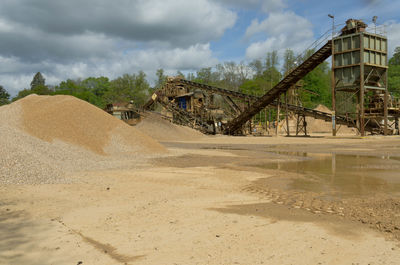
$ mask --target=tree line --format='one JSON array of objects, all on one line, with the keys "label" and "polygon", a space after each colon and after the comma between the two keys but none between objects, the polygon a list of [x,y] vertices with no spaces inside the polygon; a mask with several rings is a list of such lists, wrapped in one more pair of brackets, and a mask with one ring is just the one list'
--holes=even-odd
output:
[{"label": "tree line", "polygon": [[[137,107],[143,105],[153,92],[162,86],[166,79],[164,69],[158,69],[156,74],[157,78],[153,87],[148,81],[146,75],[143,71],[131,74],[125,74],[112,80],[107,77],[89,77],[85,79],[70,79],[61,82],[55,86],[46,85],[45,79],[40,72],[36,73],[28,89],[24,89],[18,92],[17,96],[11,99],[9,93],[0,85],[0,105],[7,104],[31,94],[46,95],[71,95],[86,101],[103,109],[106,104],[114,102],[127,102],[132,100]],[[283,55],[282,64],[280,68],[278,55],[276,51],[268,52],[264,59],[254,60],[248,64],[231,62],[225,62],[214,67],[203,68],[195,72],[191,72],[186,75],[178,71],[175,76],[181,76],[189,80],[249,94],[260,96],[264,94],[276,84],[288,73],[310,55],[314,52],[309,50],[304,56],[296,56],[292,50],[287,49]],[[330,81],[331,71],[328,62],[323,62],[301,80],[300,85],[301,89],[297,90],[299,98],[303,106],[312,108],[319,104],[323,104],[331,108],[331,86]],[[400,47],[396,47],[393,57],[389,61],[388,81],[389,91],[396,96],[400,96]]]}]

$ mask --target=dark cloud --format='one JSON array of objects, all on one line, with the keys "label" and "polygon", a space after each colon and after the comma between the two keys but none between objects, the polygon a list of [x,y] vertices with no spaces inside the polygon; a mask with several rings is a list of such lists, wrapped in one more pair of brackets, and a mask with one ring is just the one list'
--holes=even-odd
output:
[{"label": "dark cloud", "polygon": [[100,56],[107,57],[109,52],[113,45],[110,40],[98,35],[91,34],[87,34],[67,37],[65,36],[47,34],[42,32],[32,31],[22,29],[14,31],[0,33],[1,40],[0,43],[0,54],[7,56],[16,57],[28,62],[38,62],[46,60],[66,62],[85,59]]},{"label": "dark cloud", "polygon": [[144,68],[149,72],[161,67],[168,69],[181,69],[189,67],[203,66],[215,63],[208,43],[222,36],[227,29],[233,26],[236,20],[236,14],[225,5],[209,0],[188,1],[184,0],[67,0],[63,1],[53,0],[0,0],[0,78],[2,85],[10,87],[11,91],[27,87],[21,82],[26,82],[34,72],[41,71],[47,76],[47,80],[54,81],[91,75],[107,75],[111,77],[128,72],[134,72]]},{"label": "dark cloud", "polygon": [[0,6],[0,14],[2,18],[15,23],[20,23],[52,34],[73,35],[80,35],[88,31],[129,40],[140,41],[162,41],[181,46],[189,46],[199,42],[205,42],[219,37],[227,27],[232,26],[235,19],[234,14],[218,5],[210,3],[206,0],[196,1],[183,1],[179,0],[173,1],[147,0],[149,1],[137,0],[130,1],[124,0],[117,1],[101,0],[71,0],[65,1],[43,0],[39,1],[31,0],[5,0]]}]

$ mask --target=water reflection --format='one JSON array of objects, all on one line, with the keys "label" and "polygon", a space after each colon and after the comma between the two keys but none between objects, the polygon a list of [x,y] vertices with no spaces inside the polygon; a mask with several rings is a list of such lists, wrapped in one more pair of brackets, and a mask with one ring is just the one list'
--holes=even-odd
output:
[{"label": "water reflection", "polygon": [[[356,194],[367,195],[372,192],[400,193],[400,159],[397,157],[384,156],[378,157],[372,156],[332,154],[320,154],[298,153],[294,154],[290,153],[280,152],[280,154],[299,157],[298,160],[289,162],[281,161],[263,164],[257,166],[262,168],[271,169],[293,173],[297,177],[292,177],[288,188],[319,192],[323,191],[325,192],[343,194]],[[285,176],[283,173],[279,176]]]}]

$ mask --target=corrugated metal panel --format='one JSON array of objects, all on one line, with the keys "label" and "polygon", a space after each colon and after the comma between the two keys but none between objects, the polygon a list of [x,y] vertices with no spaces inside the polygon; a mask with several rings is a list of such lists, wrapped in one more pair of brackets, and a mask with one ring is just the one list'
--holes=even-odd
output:
[{"label": "corrugated metal panel", "polygon": [[351,67],[347,67],[343,68],[335,69],[335,79],[337,86],[337,88],[341,88],[346,87],[358,85],[360,77],[360,67],[358,66],[353,66]]},{"label": "corrugated metal panel", "polygon": [[369,48],[369,39],[367,35],[364,35],[364,48]]},{"label": "corrugated metal panel", "polygon": [[352,45],[353,49],[359,49],[360,47],[360,35],[357,35],[352,37],[353,47]]},{"label": "corrugated metal panel", "polygon": [[352,48],[352,46],[351,37],[346,37],[348,38],[343,38],[343,48],[344,52],[346,50],[351,50]]},{"label": "corrugated metal panel", "polygon": [[[364,78],[368,78],[368,86],[382,87],[385,85],[380,81],[378,82],[379,78],[384,75],[386,69],[382,68],[376,68],[375,72],[371,72],[374,66],[369,66],[367,65],[387,66],[387,41],[385,37],[378,35],[371,34],[366,32],[338,37],[334,40],[335,48],[334,62],[336,87],[338,89],[355,88],[360,86],[360,79],[361,71],[360,64],[362,58],[364,65]],[[360,50],[360,41],[362,37],[363,46]]]},{"label": "corrugated metal panel", "polygon": [[381,44],[382,48],[381,46],[382,50],[382,51],[387,52],[387,40],[386,39],[382,39],[382,46]]},{"label": "corrugated metal panel", "polygon": [[348,65],[352,64],[352,53],[344,53],[343,56],[343,65]]},{"label": "corrugated metal panel", "polygon": [[339,40],[335,40],[334,43],[334,48],[335,52],[341,52],[342,50],[342,43],[341,39],[337,39]]},{"label": "corrugated metal panel", "polygon": [[358,52],[353,52],[352,54],[353,60],[353,64],[359,64],[360,62],[360,52],[356,51]]},{"label": "corrugated metal panel", "polygon": [[377,38],[376,41],[376,50],[380,50],[379,51],[381,50],[381,45],[382,39],[381,38]]}]

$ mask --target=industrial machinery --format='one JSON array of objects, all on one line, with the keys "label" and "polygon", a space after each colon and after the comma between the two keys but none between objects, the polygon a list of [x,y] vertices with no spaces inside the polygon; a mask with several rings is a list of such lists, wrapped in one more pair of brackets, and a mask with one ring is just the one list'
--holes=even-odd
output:
[{"label": "industrial machinery", "polygon": [[140,115],[139,110],[137,110],[134,106],[133,102],[132,101],[128,103],[126,102],[118,102],[107,104],[106,108],[104,110],[108,113],[117,118],[124,121],[130,125],[135,125],[140,119]]},{"label": "industrial machinery", "polygon": [[[285,93],[297,82],[326,59],[333,55],[333,94],[332,98],[334,111],[332,116],[333,134],[336,134],[336,124],[343,119],[347,124],[357,128],[361,135],[365,135],[365,131],[377,134],[389,134],[395,131],[389,128],[388,115],[387,60],[387,38],[381,35],[366,32],[366,24],[359,20],[349,19],[339,35],[323,44],[326,39],[321,38],[322,46],[287,75],[275,86],[243,112],[227,124],[224,133],[229,134],[238,134],[245,123],[267,106],[280,99],[281,94]],[[376,91],[380,91],[384,98],[378,115],[370,115],[366,107],[368,101],[375,98]],[[393,107],[391,119],[398,124],[400,110]]]},{"label": "industrial machinery", "polygon": [[[265,95],[258,97],[194,82],[180,78],[168,78],[164,86],[153,94],[152,98],[144,105],[144,109],[148,109],[157,101],[173,114],[173,121],[206,132],[235,135],[242,134],[246,131],[246,124],[251,126],[251,118],[267,107],[277,108],[278,118],[280,109],[285,111],[287,117],[290,112],[297,114],[297,123],[296,136],[301,131],[307,134],[305,117],[308,116],[327,121],[332,121],[332,132],[336,135],[336,125],[343,125],[357,129],[362,136],[366,131],[375,134],[389,134],[398,133],[400,110],[399,102],[390,97],[387,88],[387,39],[382,35],[367,32],[365,23],[359,20],[350,19],[346,22],[346,26],[335,36],[329,41],[326,34],[315,42],[316,51],[294,68],[276,85],[269,90]],[[285,102],[281,102],[281,95],[292,94],[293,90],[300,88],[296,84],[311,71],[330,56],[333,56],[332,79],[332,97],[333,113],[327,113],[291,104],[286,98]],[[214,101],[214,95],[218,95],[231,110],[227,111],[215,106]]]},{"label": "industrial machinery", "polygon": [[226,116],[223,110],[217,107],[213,103],[213,96],[206,93],[200,89],[192,89],[180,82],[179,83],[180,78],[175,78],[169,77],[163,87],[155,92],[147,103],[143,107],[144,110],[148,110],[157,102],[163,106],[164,110],[170,112],[173,122],[181,125],[185,125],[201,131],[204,133],[208,133],[212,134],[221,133],[222,123],[226,123]]}]

